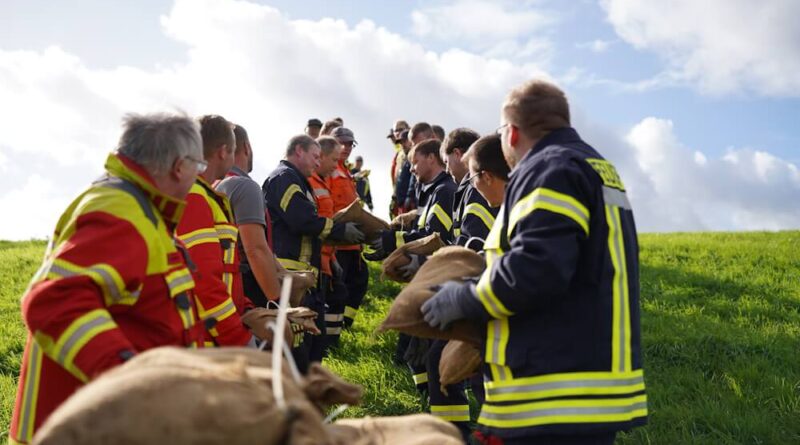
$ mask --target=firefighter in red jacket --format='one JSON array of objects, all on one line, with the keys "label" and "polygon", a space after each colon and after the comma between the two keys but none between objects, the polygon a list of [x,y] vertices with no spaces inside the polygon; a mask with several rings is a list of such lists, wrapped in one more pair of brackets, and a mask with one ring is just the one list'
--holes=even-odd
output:
[{"label": "firefighter in red jacket", "polygon": [[123,362],[140,351],[164,345],[195,346],[202,344],[203,332],[197,317],[193,296],[194,283],[182,244],[172,234],[183,212],[186,196],[197,174],[205,167],[197,124],[187,117],[167,115],[131,116],[126,117],[125,127],[115,154],[110,154],[105,164],[106,176],[94,183],[69,205],[58,221],[44,260],[22,300],[22,314],[29,333],[24,353],[9,437],[10,444],[28,444],[36,431],[52,412],[77,389],[103,372]]},{"label": "firefighter in red jacket", "polygon": [[223,178],[233,165],[235,144],[233,125],[220,116],[208,115],[200,118],[204,157],[208,168],[198,176],[189,193],[185,213],[175,232],[185,244],[197,268],[195,273],[196,289],[196,300],[200,317],[207,331],[207,346],[255,346],[256,340],[242,322],[239,316],[253,304],[244,298],[238,261],[237,244],[238,232],[228,198],[223,194],[215,191],[211,185],[215,181]]}]

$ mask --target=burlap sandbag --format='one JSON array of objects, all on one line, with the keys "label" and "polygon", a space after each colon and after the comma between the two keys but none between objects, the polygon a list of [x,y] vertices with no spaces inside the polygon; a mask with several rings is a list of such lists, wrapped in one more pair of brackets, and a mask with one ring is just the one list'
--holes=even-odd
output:
[{"label": "burlap sandbag", "polygon": [[408,230],[412,228],[412,226],[418,215],[418,209],[415,209],[408,212],[403,213],[393,218],[389,225],[392,230]]},{"label": "burlap sandbag", "polygon": [[428,414],[417,414],[415,415],[388,417],[368,417],[360,419],[342,419],[327,427],[330,436],[334,444],[341,445],[464,445],[459,429],[451,423],[437,418]]},{"label": "burlap sandbag", "polygon": [[[253,333],[257,337],[262,340],[272,341],[272,331],[266,327],[268,322],[277,320],[278,309],[269,309],[260,307],[256,307],[248,311],[241,317],[242,321]],[[303,332],[308,332],[314,335],[320,335],[321,332],[316,324],[316,320],[318,313],[306,307],[292,307],[287,310],[287,320],[291,323],[299,326]],[[287,324],[286,342],[290,344],[292,340],[291,327]]]},{"label": "burlap sandbag", "polygon": [[308,398],[322,411],[326,410],[334,405],[341,404],[355,405],[359,404],[363,395],[363,388],[359,385],[352,384],[345,381],[335,374],[328,370],[317,362],[311,364],[302,384],[303,390]]},{"label": "burlap sandbag", "polygon": [[159,443],[178,445],[211,445],[223,443],[231,445],[273,444],[314,445],[331,443],[322,423],[322,414],[306,397],[302,389],[292,378],[286,366],[283,371],[283,383],[288,410],[284,412],[277,408],[272,390],[273,371],[268,367],[271,357],[269,353],[239,348],[225,348],[202,350],[188,350],[176,348],[158,348],[138,355],[128,362],[104,374],[78,391],[51,415],[34,437],[33,445],[140,445]]},{"label": "burlap sandbag", "polygon": [[439,233],[433,233],[432,235],[407,243],[397,249],[388,256],[382,263],[382,272],[383,276],[397,282],[409,282],[402,276],[402,272],[399,268],[409,264],[410,260],[407,254],[411,253],[428,256],[445,246],[444,242],[441,239]]},{"label": "burlap sandbag", "polygon": [[304,298],[309,289],[316,287],[317,283],[317,279],[312,271],[291,271],[287,270],[279,264],[278,277],[282,285],[284,278],[289,275],[293,276],[290,297],[290,306],[297,307],[301,305]]},{"label": "burlap sandbag", "polygon": [[[389,229],[389,224],[371,213],[363,207],[359,201],[355,200],[348,206],[336,212],[333,219],[335,223],[341,223],[352,222],[356,223],[365,236],[365,243],[369,243],[379,237],[381,232]],[[335,245],[352,244],[345,242],[325,239],[325,243]]]},{"label": "burlap sandbag", "polygon": [[480,275],[485,268],[485,262],[483,258],[472,250],[459,246],[449,246],[441,249],[429,258],[420,268],[412,280],[396,297],[387,316],[379,328],[379,332],[392,329],[417,337],[462,340],[476,345],[480,344],[481,332],[477,325],[465,320],[455,322],[446,331],[431,327],[424,321],[421,311],[422,304],[435,294],[433,286],[440,285],[451,280],[460,280],[466,277],[474,277]]},{"label": "burlap sandbag", "polygon": [[439,363],[440,385],[441,390],[445,395],[449,395],[445,386],[460,383],[475,374],[483,362],[481,354],[478,348],[474,345],[463,341],[455,340],[450,340],[443,349]]}]

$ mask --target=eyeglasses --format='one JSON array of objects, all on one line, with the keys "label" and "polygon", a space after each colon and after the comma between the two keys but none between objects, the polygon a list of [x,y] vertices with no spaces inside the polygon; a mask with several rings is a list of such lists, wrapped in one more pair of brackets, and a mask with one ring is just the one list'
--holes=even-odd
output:
[{"label": "eyeglasses", "polygon": [[506,123],[502,125],[495,130],[495,134],[497,134],[501,135],[506,127],[510,125],[509,123]]},{"label": "eyeglasses", "polygon": [[481,176],[484,172],[485,171],[481,170],[467,177],[467,180],[469,183],[474,185],[474,181],[477,177]]},{"label": "eyeglasses", "polygon": [[196,167],[198,175],[199,174],[201,174],[205,172],[208,166],[208,162],[204,160],[196,159],[190,156],[185,156],[184,159],[186,159],[196,163]]}]

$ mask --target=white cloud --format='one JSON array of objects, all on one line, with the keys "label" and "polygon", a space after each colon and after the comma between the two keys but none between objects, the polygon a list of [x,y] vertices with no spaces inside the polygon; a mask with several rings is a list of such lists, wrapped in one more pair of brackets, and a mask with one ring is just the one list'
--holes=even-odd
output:
[{"label": "white cloud", "polygon": [[[248,128],[256,155],[254,178],[261,183],[277,162],[286,140],[302,130],[308,117],[327,119],[341,114],[360,142],[356,152],[365,158],[378,211],[385,214],[390,194],[388,172],[392,149],[384,136],[395,118],[438,123],[449,129],[464,125],[485,133],[498,125],[500,104],[509,88],[534,76],[550,78],[541,65],[491,57],[462,49],[435,52],[366,20],[352,26],[340,20],[290,20],[273,8],[235,0],[178,1],[162,22],[166,35],[187,45],[185,62],[149,69],[122,67],[102,70],[87,68],[88,63],[55,46],[40,52],[0,50],[0,102],[10,106],[0,107],[0,165],[0,209],[26,218],[0,220],[0,238],[48,237],[65,204],[100,173],[105,156],[114,147],[123,113],[182,109],[193,115],[218,113]],[[669,121],[646,118],[628,135],[632,145],[577,109],[572,110],[576,126],[586,139],[617,165],[628,186],[641,230],[677,230],[797,227],[797,168],[761,150],[732,149],[725,159],[709,159],[702,167],[693,152],[680,145]]]},{"label": "white cloud", "polygon": [[576,44],[576,47],[583,49],[587,49],[593,52],[597,53],[601,53],[606,52],[610,47],[615,42],[610,40],[594,39],[596,40]]},{"label": "white cloud", "polygon": [[700,90],[714,94],[746,91],[771,96],[800,96],[800,28],[797,24],[797,18],[800,14],[800,2],[793,0],[754,1],[748,0],[678,0],[666,2],[643,2],[636,0],[600,0],[619,37],[639,49],[653,51],[667,60],[670,65],[666,75],[660,75],[658,85],[680,82],[696,84]]}]

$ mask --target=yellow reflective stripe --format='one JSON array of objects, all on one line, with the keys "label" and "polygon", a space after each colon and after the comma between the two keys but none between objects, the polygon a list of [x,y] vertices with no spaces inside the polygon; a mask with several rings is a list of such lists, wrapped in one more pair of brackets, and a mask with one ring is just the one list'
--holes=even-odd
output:
[{"label": "yellow reflective stripe", "polygon": [[281,209],[284,211],[287,209],[292,197],[296,193],[302,193],[301,188],[296,184],[291,184],[285,191],[281,199],[280,204]]},{"label": "yellow reflective stripe", "polygon": [[424,373],[415,374],[412,376],[414,384],[416,385],[420,385],[428,383],[428,376],[427,372],[422,372]]},{"label": "yellow reflective stripe", "polygon": [[198,300],[198,308],[199,316],[204,320],[212,318],[220,322],[228,318],[236,312],[236,308],[231,298],[228,298],[220,304],[207,310],[203,309],[202,305]]},{"label": "yellow reflective stripe", "polygon": [[642,369],[633,371],[624,373],[610,372],[594,372],[551,374],[540,376],[519,378],[502,381],[491,381],[485,382],[486,402],[524,401],[556,397],[570,397],[627,394],[644,391],[645,387]]},{"label": "yellow reflective stripe", "polygon": [[630,325],[629,300],[629,292],[624,244],[619,207],[606,205],[605,210],[609,232],[608,237],[608,246],[614,273],[612,284],[612,358],[611,356],[612,370],[619,372],[625,372],[631,370]]},{"label": "yellow reflective stripe", "polygon": [[329,236],[333,226],[333,220],[330,218],[325,218],[325,224],[322,231],[319,236],[321,239],[325,239]]},{"label": "yellow reflective stripe", "polygon": [[395,235],[395,248],[398,248],[405,244],[405,240],[404,236],[406,232],[400,231],[394,233]]},{"label": "yellow reflective stripe", "polygon": [[461,231],[460,227],[453,229],[454,236],[457,237],[461,235]]},{"label": "yellow reflective stripe", "polygon": [[318,269],[312,266],[308,263],[303,262],[291,259],[281,258],[277,258],[278,262],[286,269],[292,271],[309,271],[313,273],[315,277],[318,277]]},{"label": "yellow reflective stripe", "polygon": [[170,294],[173,298],[180,293],[193,289],[195,284],[192,277],[191,273],[188,268],[183,267],[171,272],[166,275],[165,279],[170,290]]},{"label": "yellow reflective stripe", "polygon": [[453,223],[451,217],[438,203],[433,206],[432,210],[434,216],[436,216],[445,228],[445,230],[450,230]]},{"label": "yellow reflective stripe", "polygon": [[310,264],[313,251],[312,246],[312,242],[311,237],[307,236],[301,236],[301,243],[299,255],[298,261],[302,262]]},{"label": "yellow reflective stripe", "polygon": [[472,203],[467,205],[464,211],[464,217],[461,219],[465,219],[467,215],[471,214],[476,216],[481,219],[487,228],[491,229],[494,223],[495,218],[487,208],[479,203]]},{"label": "yellow reflective stripe", "polygon": [[513,428],[528,427],[551,424],[582,423],[602,423],[625,422],[647,415],[647,399],[645,394],[625,398],[562,400],[542,401],[522,404],[506,405],[494,405],[486,402],[482,408],[478,423],[488,426],[503,428]]},{"label": "yellow reflective stripe", "polygon": [[590,214],[587,208],[577,200],[570,196],[544,187],[539,187],[525,197],[519,200],[512,209],[509,218],[508,236],[510,237],[518,221],[537,209],[550,211],[568,217],[574,221],[583,229],[588,237],[589,231],[589,224]]},{"label": "yellow reflective stripe", "polygon": [[476,287],[477,294],[479,300],[487,311],[492,317],[497,319],[513,315],[513,313],[504,306],[502,302],[498,299],[491,286],[491,267],[489,267],[482,274]]},{"label": "yellow reflective stripe", "polygon": [[43,352],[41,348],[34,339],[30,339],[29,344],[30,348],[28,352],[27,370],[25,376],[25,382],[20,409],[20,413],[17,426],[18,435],[17,439],[26,443],[30,443],[34,433],[34,427],[35,423],[42,363],[43,356]]},{"label": "yellow reflective stripe", "polygon": [[106,305],[120,304],[131,305],[135,304],[138,298],[138,292],[127,292],[124,281],[118,271],[112,266],[108,264],[100,263],[86,267],[82,267],[61,258],[55,258],[50,266],[46,276],[51,279],[58,278],[65,278],[82,275],[87,276],[93,280],[102,291]]},{"label": "yellow reflective stripe", "polygon": [[470,419],[469,405],[431,405],[430,408],[432,415],[443,420],[454,422],[468,422]]},{"label": "yellow reflective stripe", "polygon": [[350,318],[351,319],[355,319],[356,316],[358,312],[358,309],[350,306],[346,306],[344,310],[344,317]]},{"label": "yellow reflective stripe", "polygon": [[117,328],[117,324],[113,320],[109,312],[105,309],[96,309],[86,313],[72,322],[59,337],[55,344],[44,348],[47,355],[62,366],[82,382],[88,382],[88,377],[74,365],[74,359],[84,346],[99,334]]},{"label": "yellow reflective stripe", "polygon": [[[507,318],[491,319],[487,324],[487,336],[485,356],[485,361],[488,363],[502,366],[506,365],[506,351],[509,340],[509,322]],[[497,369],[496,375],[493,371],[493,378],[496,380],[504,380],[512,377],[507,371]]]},{"label": "yellow reflective stripe", "polygon": [[219,237],[216,229],[212,228],[203,228],[184,234],[179,235],[178,238],[183,241],[187,249],[205,243],[219,243]]}]

